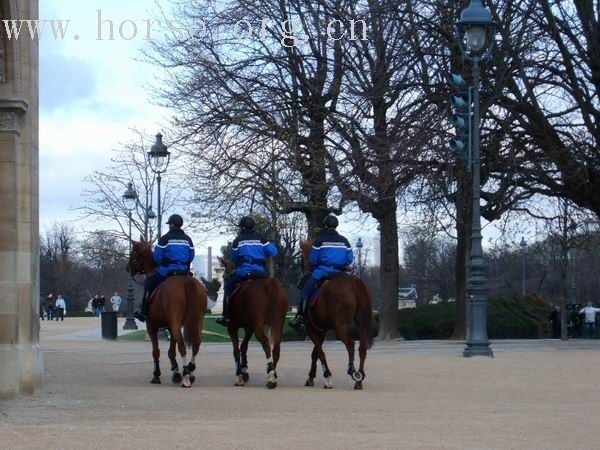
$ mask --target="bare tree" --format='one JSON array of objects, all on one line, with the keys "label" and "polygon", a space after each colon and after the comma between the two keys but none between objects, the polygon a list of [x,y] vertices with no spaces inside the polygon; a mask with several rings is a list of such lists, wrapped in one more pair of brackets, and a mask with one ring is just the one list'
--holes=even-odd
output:
[{"label": "bare tree", "polygon": [[[107,225],[107,231],[124,239],[128,239],[128,226],[129,214],[122,197],[130,181],[138,194],[138,201],[132,215],[133,236],[141,235],[151,243],[156,239],[157,224],[147,217],[155,202],[154,194],[156,182],[156,176],[151,170],[147,161],[147,153],[154,141],[138,131],[134,130],[137,137],[135,142],[125,145],[120,149],[114,150],[110,165],[104,170],[95,171],[84,179],[87,185],[82,192],[85,202],[82,206],[73,208],[80,213],[80,220],[91,219]],[[177,166],[178,162],[174,161],[169,172],[163,174],[162,195],[162,211],[182,211],[186,204],[186,185]]]},{"label": "bare tree", "polygon": [[[327,2],[335,11],[342,0],[332,0],[317,3],[306,0],[232,0],[220,3],[186,0],[177,3],[177,15],[205,21],[210,37],[175,36],[169,42],[155,42],[148,59],[166,69],[167,77],[157,91],[164,104],[176,110],[175,124],[180,133],[180,142],[184,143],[197,163],[195,173],[200,173],[211,180],[199,181],[195,189],[197,201],[228,211],[250,208],[258,194],[265,201],[275,201],[283,213],[300,212],[305,215],[309,230],[320,226],[324,217],[332,210],[340,211],[339,207],[330,207],[330,184],[327,178],[325,146],[325,119],[340,92],[341,66],[340,42],[329,38],[327,24],[332,18]],[[239,27],[242,22],[261,33],[245,40],[239,36]],[[291,23],[302,25],[302,32],[311,37],[307,42],[298,42],[291,29]],[[275,179],[270,168],[281,174]]]}]

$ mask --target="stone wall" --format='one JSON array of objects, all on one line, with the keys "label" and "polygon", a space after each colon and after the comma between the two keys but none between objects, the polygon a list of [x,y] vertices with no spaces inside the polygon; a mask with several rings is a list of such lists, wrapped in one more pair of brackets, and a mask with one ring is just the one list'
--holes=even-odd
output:
[{"label": "stone wall", "polygon": [[[38,120],[39,44],[24,35],[17,41],[9,41],[3,29],[0,44],[0,398],[10,398],[22,393],[32,393],[41,386],[43,369],[41,352],[39,347],[39,255]],[[38,19],[38,0],[0,0],[0,19]]]}]

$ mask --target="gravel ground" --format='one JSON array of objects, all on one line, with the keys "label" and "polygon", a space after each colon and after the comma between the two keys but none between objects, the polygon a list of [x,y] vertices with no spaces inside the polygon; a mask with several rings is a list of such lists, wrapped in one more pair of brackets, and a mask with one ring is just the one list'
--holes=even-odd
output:
[{"label": "gravel ground", "polygon": [[355,392],[351,378],[345,375],[346,355],[343,346],[329,342],[325,348],[334,377],[334,390],[322,390],[322,378],[314,388],[304,387],[311,347],[306,343],[284,343],[279,370],[279,387],[267,391],[264,355],[255,345],[249,351],[250,381],[246,387],[234,387],[234,374],[230,346],[222,344],[203,344],[197,363],[197,383],[188,390],[171,385],[166,354],[166,343],[162,343],[163,385],[151,385],[152,366],[149,342],[108,342],[73,339],[75,334],[89,335],[89,329],[98,326],[98,319],[69,319],[64,322],[42,322],[41,340],[45,362],[45,386],[38,395],[0,403],[0,449],[231,448],[541,448],[600,448],[600,438],[596,432],[600,415],[600,390],[595,383],[600,369],[600,341],[511,341],[494,343],[495,358],[461,358],[462,344],[449,342],[404,342],[376,344],[367,358],[365,390]]}]

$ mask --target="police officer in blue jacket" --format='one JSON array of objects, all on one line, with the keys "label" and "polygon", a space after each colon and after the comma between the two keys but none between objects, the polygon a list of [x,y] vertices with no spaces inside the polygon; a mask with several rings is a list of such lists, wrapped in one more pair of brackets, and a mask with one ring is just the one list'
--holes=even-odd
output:
[{"label": "police officer in blue jacket", "polygon": [[353,252],[349,241],[343,236],[339,234],[336,230],[339,224],[338,219],[333,215],[328,215],[323,222],[323,231],[314,240],[309,260],[313,267],[313,271],[311,276],[302,289],[300,296],[300,304],[296,315],[290,322],[290,326],[298,329],[304,326],[303,320],[309,300],[317,287],[323,279],[330,278],[335,275],[346,271],[353,260]]},{"label": "police officer in blue jacket", "polygon": [[240,232],[232,244],[232,260],[236,265],[236,270],[225,282],[224,290],[223,311],[223,315],[215,320],[219,324],[225,326],[229,325],[228,299],[239,283],[251,274],[261,275],[267,278],[266,262],[266,258],[275,256],[279,253],[276,247],[262,236],[254,231],[255,227],[255,222],[252,217],[246,216],[240,220],[239,224]]},{"label": "police officer in blue jacket", "polygon": [[189,275],[190,265],[194,258],[195,254],[194,248],[192,240],[181,228],[183,225],[183,218],[179,215],[175,214],[170,216],[167,222],[169,226],[169,232],[162,236],[155,247],[153,255],[155,263],[158,265],[157,271],[146,278],[144,293],[142,301],[141,311],[135,312],[135,317],[141,321],[145,321],[148,313],[148,299],[150,295],[168,276],[175,275]]}]

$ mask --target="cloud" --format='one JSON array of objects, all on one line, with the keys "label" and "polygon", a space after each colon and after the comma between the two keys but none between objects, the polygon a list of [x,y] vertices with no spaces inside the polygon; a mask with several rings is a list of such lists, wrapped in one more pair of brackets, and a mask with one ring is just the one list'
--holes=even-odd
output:
[{"label": "cloud", "polygon": [[96,95],[97,89],[96,75],[92,66],[79,58],[69,56],[53,51],[46,51],[40,53],[40,105],[43,111],[51,112],[61,108],[68,107],[75,103],[91,99]]}]

